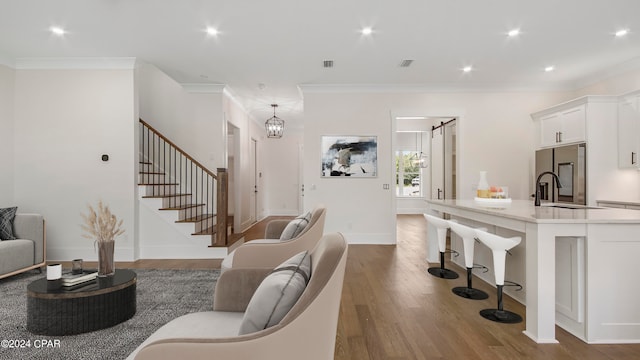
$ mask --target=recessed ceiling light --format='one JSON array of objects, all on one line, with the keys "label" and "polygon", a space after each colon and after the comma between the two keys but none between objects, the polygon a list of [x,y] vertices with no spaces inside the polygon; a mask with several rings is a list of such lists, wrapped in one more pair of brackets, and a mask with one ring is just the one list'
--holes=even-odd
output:
[{"label": "recessed ceiling light", "polygon": [[52,34],[59,36],[63,36],[67,33],[66,32],[63,28],[57,26],[53,26],[49,28],[49,29]]},{"label": "recessed ceiling light", "polygon": [[629,30],[627,29],[621,29],[617,31],[616,30],[615,35],[617,37],[622,37],[628,34]]},{"label": "recessed ceiling light", "polygon": [[211,27],[207,27],[206,29],[206,33],[211,36],[216,36],[220,33],[219,32],[216,28]]},{"label": "recessed ceiling light", "polygon": [[553,66],[548,66],[544,68],[545,73],[546,72],[550,72],[555,70],[555,67]]},{"label": "recessed ceiling light", "polygon": [[374,30],[370,27],[366,27],[361,30],[362,35],[371,35],[373,31]]},{"label": "recessed ceiling light", "polygon": [[470,72],[472,71],[472,67],[470,66],[464,66],[466,67],[462,68],[462,71],[466,73]]},{"label": "recessed ceiling light", "polygon": [[520,33],[520,29],[514,29],[510,30],[507,34],[509,37],[515,37],[519,35]]}]

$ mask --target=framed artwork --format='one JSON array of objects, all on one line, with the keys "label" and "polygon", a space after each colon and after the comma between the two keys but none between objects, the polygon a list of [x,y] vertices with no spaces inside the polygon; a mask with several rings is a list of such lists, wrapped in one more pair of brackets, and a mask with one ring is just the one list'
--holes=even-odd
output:
[{"label": "framed artwork", "polygon": [[366,178],[377,177],[377,136],[322,136],[321,148],[322,156],[322,162],[321,177],[351,177]]}]

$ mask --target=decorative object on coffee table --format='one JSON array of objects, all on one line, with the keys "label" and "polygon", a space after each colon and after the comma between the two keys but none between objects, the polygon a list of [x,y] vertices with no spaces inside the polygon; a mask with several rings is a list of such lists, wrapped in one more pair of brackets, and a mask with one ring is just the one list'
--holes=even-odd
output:
[{"label": "decorative object on coffee table", "polygon": [[107,207],[99,200],[96,212],[92,206],[88,204],[89,214],[80,214],[85,222],[80,227],[85,231],[84,238],[94,239],[94,244],[98,249],[98,275],[100,277],[113,275],[115,271],[114,262],[114,253],[115,237],[124,233],[122,226],[123,220],[118,221],[115,215],[112,214],[108,206]]}]

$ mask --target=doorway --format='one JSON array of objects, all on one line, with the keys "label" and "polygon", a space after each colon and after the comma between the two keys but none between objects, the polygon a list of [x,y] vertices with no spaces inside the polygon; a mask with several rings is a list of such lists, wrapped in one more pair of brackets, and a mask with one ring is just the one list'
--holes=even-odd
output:
[{"label": "doorway", "polygon": [[257,140],[251,137],[250,146],[250,154],[249,158],[250,162],[249,166],[250,168],[251,184],[252,190],[250,196],[250,209],[249,220],[250,224],[254,224],[257,220],[258,208],[258,176],[259,178],[258,169],[258,159]]},{"label": "doorway", "polygon": [[456,152],[457,145],[456,126],[456,119],[454,118],[447,121],[442,121],[437,125],[432,125],[431,138],[431,199],[456,199],[457,178],[456,163],[457,165]]}]

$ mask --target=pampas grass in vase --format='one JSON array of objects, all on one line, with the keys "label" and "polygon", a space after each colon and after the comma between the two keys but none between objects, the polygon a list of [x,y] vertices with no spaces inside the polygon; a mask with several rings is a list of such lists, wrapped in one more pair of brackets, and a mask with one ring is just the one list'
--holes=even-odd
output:
[{"label": "pampas grass in vase", "polygon": [[98,250],[98,276],[110,276],[115,273],[114,260],[114,253],[115,237],[124,233],[122,226],[123,220],[118,221],[115,215],[112,214],[108,206],[99,201],[97,207],[97,211],[90,205],[88,205],[89,213],[81,215],[84,222],[81,227],[84,232],[83,237],[94,240],[94,245]]}]

